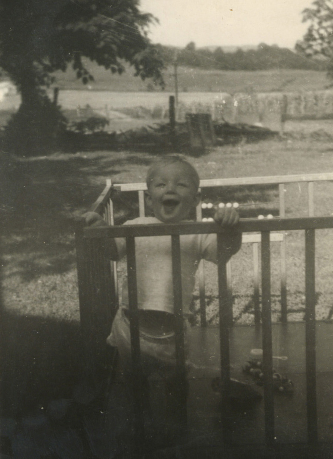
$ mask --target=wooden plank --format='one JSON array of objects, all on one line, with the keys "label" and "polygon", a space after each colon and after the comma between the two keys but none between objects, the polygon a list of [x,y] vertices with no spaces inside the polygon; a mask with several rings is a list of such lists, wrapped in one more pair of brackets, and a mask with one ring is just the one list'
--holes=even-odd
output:
[{"label": "wooden plank", "polygon": [[113,189],[111,185],[106,185],[106,186],[101,194],[92,206],[90,207],[89,211],[92,212],[96,212],[100,214],[104,211],[106,204],[110,197],[112,193]]},{"label": "wooden plank", "polygon": [[315,214],[314,209],[314,184],[313,182],[309,182],[308,185],[308,211],[309,217],[314,217]]},{"label": "wooden plank", "polygon": [[287,307],[287,285],[286,262],[286,241],[284,238],[282,242],[281,240],[280,251],[280,281],[281,303],[281,322],[286,324],[287,320],[287,314],[288,316]]},{"label": "wooden plank", "polygon": [[[260,243],[261,241],[261,233],[255,233],[249,234],[243,233],[242,236],[242,243]],[[270,241],[273,242],[280,242],[284,240],[284,234],[282,233],[281,233],[274,232],[270,233]]]},{"label": "wooden plank", "polygon": [[116,296],[114,278],[112,270],[112,266],[109,259],[106,255],[107,251],[108,240],[103,239],[98,247],[99,251],[99,255],[101,283],[101,289],[99,294],[101,295],[101,307],[99,315],[99,320],[100,326],[99,328],[101,337],[105,346],[106,339],[110,334],[112,322],[115,315],[118,304]]},{"label": "wooden plank", "polygon": [[105,213],[106,214],[105,217],[105,221],[110,225],[111,216],[110,203],[110,199],[109,199],[106,204]]},{"label": "wooden plank", "polygon": [[86,324],[84,331],[85,363],[85,371],[92,375],[97,371],[96,360],[96,353],[97,349],[96,342],[96,307],[98,310],[98,299],[96,299],[96,282],[95,284],[96,269],[95,265],[96,263],[94,245],[95,240],[86,240],[87,268],[87,283],[86,287],[87,291],[87,308],[85,312],[86,317],[84,321]]},{"label": "wooden plank", "polygon": [[[111,268],[111,273],[113,277],[114,284],[115,304],[115,305],[116,310],[119,306],[119,293],[118,280],[117,263],[116,261],[112,261],[110,262]],[[108,202],[109,210],[109,218],[108,222],[110,226],[114,226],[114,207],[112,197],[110,197]],[[107,185],[111,186],[112,184],[111,180],[107,179]]]},{"label": "wooden plank", "polygon": [[185,425],[187,421],[186,379],[185,356],[185,350],[184,321],[182,307],[181,257],[180,244],[180,237],[177,235],[173,235],[171,239],[172,257],[173,292],[174,298],[174,311],[176,322],[175,338],[176,354],[176,370],[179,381],[178,393],[179,399],[178,401],[179,417],[180,422]]},{"label": "wooden plank", "polygon": [[257,242],[253,244],[253,274],[254,294],[253,298],[254,304],[254,315],[255,325],[259,325],[261,321],[260,304],[259,281],[259,245]]},{"label": "wooden plank", "polygon": [[[281,244],[280,249],[280,280],[281,302],[281,319],[282,323],[287,323],[287,284],[286,261],[286,242],[285,237]],[[285,187],[284,183],[279,184],[279,213],[281,218],[285,218],[286,211],[285,208]]]},{"label": "wooden plank", "polygon": [[138,192],[139,211],[139,215],[140,217],[144,217],[145,215],[145,204],[144,191],[140,190]]},{"label": "wooden plank", "polygon": [[[110,196],[107,202],[108,216],[107,223],[110,225],[114,225],[114,216],[113,201],[111,195]],[[112,183],[111,179],[107,179],[106,182],[106,186],[110,188],[112,187]]]},{"label": "wooden plank", "polygon": [[137,300],[136,258],[135,251],[135,238],[130,236],[126,238],[127,267],[128,283],[129,316],[130,323],[131,345],[132,370],[133,380],[133,386],[132,388],[134,404],[135,430],[138,443],[144,438],[143,400],[141,364],[140,338],[139,335],[139,314]]},{"label": "wooden plank", "polygon": [[89,284],[88,280],[89,276],[88,269],[90,263],[87,252],[87,245],[90,241],[85,240],[83,236],[86,223],[84,218],[78,218],[75,223],[75,235],[76,257],[77,265],[78,287],[79,298],[80,320],[80,327],[83,332],[89,328],[90,320],[89,309],[90,305]]},{"label": "wooden plank", "polygon": [[[333,173],[321,173],[317,174],[307,174],[283,175],[271,176],[231,178],[215,179],[206,179],[200,181],[200,187],[230,186],[251,185],[280,184],[301,182],[332,181],[333,179]],[[147,186],[146,183],[140,182],[141,183],[136,183],[114,184],[114,188],[123,191],[131,191],[146,190]]]},{"label": "wooden plank", "polygon": [[[139,225],[129,225],[109,227],[92,227],[84,228],[84,238],[112,237],[110,238],[132,236],[137,237],[155,235],[155,236],[170,235],[197,234],[209,234],[213,233],[220,234],[224,234],[227,230],[214,222],[182,222],[182,223],[162,225],[163,224]],[[333,217],[318,217],[314,218],[298,218],[276,219],[265,220],[251,219],[241,219],[239,225],[241,232],[276,231],[302,230],[304,229],[318,229],[333,228]]]},{"label": "wooden plank", "polygon": [[317,412],[316,376],[316,343],[315,306],[316,302],[315,285],[315,230],[307,230],[305,233],[305,273],[306,311],[305,315],[306,329],[306,370],[307,392],[307,415],[308,437],[308,442],[312,444],[317,443],[318,439]]},{"label": "wooden plank", "polygon": [[230,362],[229,339],[230,313],[229,309],[227,283],[227,271],[224,253],[224,239],[223,235],[217,235],[218,276],[219,308],[219,322],[220,344],[221,383],[221,414],[223,439],[226,444],[231,444],[232,440],[231,431],[231,424],[228,415],[228,404],[230,392]]},{"label": "wooden plank", "polygon": [[262,322],[263,358],[264,388],[265,427],[265,439],[267,445],[272,445],[274,442],[275,433],[274,424],[274,399],[273,376],[272,339],[271,308],[271,290],[270,267],[270,242],[269,233],[265,231],[262,234],[261,258],[262,266]]},{"label": "wooden plank", "polygon": [[[200,323],[203,328],[207,325],[206,314],[205,288],[205,265],[204,260],[201,260],[198,267],[199,292],[200,310]],[[196,208],[196,221],[202,221],[202,201],[201,198]],[[201,189],[199,187],[198,192],[201,193]]]},{"label": "wooden plank", "polygon": [[206,311],[205,290],[205,277],[204,260],[201,260],[199,264],[198,271],[199,285],[199,289],[200,311],[200,323],[202,327],[206,327],[207,323],[206,315]]},{"label": "wooden plank", "polygon": [[229,325],[232,326],[233,324],[233,317],[232,290],[232,272],[231,261],[230,259],[227,263],[226,267],[227,279],[227,287],[229,314]]},{"label": "wooden plank", "polygon": [[281,218],[285,218],[285,185],[284,183],[280,183],[279,186],[279,215]]}]

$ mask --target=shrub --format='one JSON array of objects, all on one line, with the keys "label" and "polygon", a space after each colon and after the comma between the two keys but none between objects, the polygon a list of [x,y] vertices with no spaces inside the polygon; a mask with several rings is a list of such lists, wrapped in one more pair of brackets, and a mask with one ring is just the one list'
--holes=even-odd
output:
[{"label": "shrub", "polygon": [[109,125],[109,121],[107,118],[99,116],[92,116],[85,120],[75,121],[71,123],[68,127],[71,131],[82,134],[89,134],[104,131],[105,127]]}]

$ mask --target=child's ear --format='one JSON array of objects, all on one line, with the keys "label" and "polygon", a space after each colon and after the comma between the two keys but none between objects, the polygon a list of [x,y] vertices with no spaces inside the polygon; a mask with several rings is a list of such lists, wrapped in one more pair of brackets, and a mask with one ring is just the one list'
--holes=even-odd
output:
[{"label": "child's ear", "polygon": [[145,201],[147,206],[151,209],[152,207],[152,201],[149,191],[145,191]]},{"label": "child's ear", "polygon": [[198,205],[201,199],[201,193],[202,192],[198,191],[195,196],[194,200],[195,204],[195,208]]}]

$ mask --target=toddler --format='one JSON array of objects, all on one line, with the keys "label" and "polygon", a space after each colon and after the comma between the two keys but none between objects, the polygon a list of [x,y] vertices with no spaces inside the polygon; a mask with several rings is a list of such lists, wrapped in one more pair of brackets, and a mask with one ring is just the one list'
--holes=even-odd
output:
[{"label": "toddler", "polygon": [[[171,236],[166,236],[136,237],[137,292],[140,330],[140,345],[143,374],[147,378],[157,370],[167,382],[172,379],[176,363],[175,354],[175,324],[173,290],[171,248]],[[192,165],[180,156],[169,155],[155,162],[148,170],[147,177],[146,205],[151,209],[153,216],[147,217],[140,217],[125,223],[132,225],[139,224],[174,223],[189,220],[200,200],[198,173]],[[181,254],[181,268],[182,298],[185,334],[195,280],[196,271],[201,258],[217,264],[217,241],[216,234],[195,234],[180,236]],[[123,376],[130,373],[131,353],[127,286],[125,281],[121,305],[115,317],[108,343],[117,347],[120,357],[119,361]],[[225,253],[226,261],[241,248],[241,233],[238,229],[239,215],[234,209],[227,207],[216,210],[214,217],[215,222],[231,230],[225,235]],[[126,240],[116,238],[111,245],[111,257],[115,260],[121,259],[126,253]],[[96,214],[88,213],[85,218],[89,224],[98,225],[100,217]]]}]

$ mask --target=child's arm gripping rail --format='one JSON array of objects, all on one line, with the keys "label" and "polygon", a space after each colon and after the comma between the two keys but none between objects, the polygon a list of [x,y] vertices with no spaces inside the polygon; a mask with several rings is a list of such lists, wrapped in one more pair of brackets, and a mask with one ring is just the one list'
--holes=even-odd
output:
[{"label": "child's arm gripping rail", "polygon": [[239,227],[239,215],[235,208],[226,206],[227,207],[218,207],[215,212],[214,217],[215,222],[226,228],[231,229],[226,235],[224,242],[225,246],[225,252],[226,260],[230,260],[231,256],[238,252],[241,246],[242,242],[242,233]]}]

